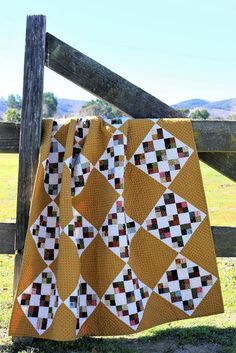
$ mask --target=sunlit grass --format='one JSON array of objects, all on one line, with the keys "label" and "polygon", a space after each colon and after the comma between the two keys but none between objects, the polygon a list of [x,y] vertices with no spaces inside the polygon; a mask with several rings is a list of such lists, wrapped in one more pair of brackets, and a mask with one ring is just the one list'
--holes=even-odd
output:
[{"label": "sunlit grass", "polygon": [[14,222],[16,217],[16,204],[17,190],[18,168],[18,154],[0,154],[0,213],[0,222]]},{"label": "sunlit grass", "polygon": [[236,226],[236,183],[225,177],[221,174],[217,172],[203,163],[200,163],[204,186],[206,196],[210,219],[211,225],[232,226]]}]

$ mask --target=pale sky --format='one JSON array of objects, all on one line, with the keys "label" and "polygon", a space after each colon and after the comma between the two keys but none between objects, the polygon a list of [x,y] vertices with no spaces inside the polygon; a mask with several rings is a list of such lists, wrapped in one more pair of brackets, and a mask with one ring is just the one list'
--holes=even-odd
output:
[{"label": "pale sky", "polygon": [[[105,0],[62,0],[43,0],[39,1],[31,0],[1,0],[0,5],[0,96],[7,97],[10,93],[22,95],[24,43],[25,39],[25,24],[27,15],[42,14],[47,16],[47,31],[51,33],[135,84],[167,103],[172,104],[186,99],[199,98],[210,100],[218,100],[236,97],[236,0],[228,0],[120,0],[116,2]],[[90,99],[91,95],[87,92],[47,69],[45,69],[44,91],[53,91],[58,98]]]}]

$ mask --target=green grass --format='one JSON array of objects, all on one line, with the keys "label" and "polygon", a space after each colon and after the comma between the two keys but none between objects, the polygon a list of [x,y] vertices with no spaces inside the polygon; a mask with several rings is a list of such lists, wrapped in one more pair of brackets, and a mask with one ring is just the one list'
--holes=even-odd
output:
[{"label": "green grass", "polygon": [[204,186],[207,202],[210,218],[211,225],[232,226],[236,226],[236,183],[230,180],[214,170],[203,163],[200,163]]},{"label": "green grass", "polygon": [[14,154],[0,154],[0,202],[1,206],[0,211],[0,222],[15,222],[16,208],[17,184],[18,172],[18,155]]},{"label": "green grass", "polygon": [[[117,338],[82,338],[73,342],[60,342],[37,340],[30,344],[12,344],[10,339],[7,335],[7,328],[11,311],[12,299],[13,265],[14,255],[0,255],[0,352],[14,352],[27,353],[31,352],[50,353],[78,352],[83,353],[129,353],[148,352],[173,353],[196,352],[204,353],[209,352],[218,353],[236,353],[236,258],[217,258],[223,294],[225,313],[217,315],[179,321],[161,325],[139,334]],[[207,166],[201,163],[201,168],[210,216],[211,225],[236,225],[236,184],[224,177]],[[17,156],[9,154],[0,154],[0,222],[13,222],[15,218],[17,185]]]}]

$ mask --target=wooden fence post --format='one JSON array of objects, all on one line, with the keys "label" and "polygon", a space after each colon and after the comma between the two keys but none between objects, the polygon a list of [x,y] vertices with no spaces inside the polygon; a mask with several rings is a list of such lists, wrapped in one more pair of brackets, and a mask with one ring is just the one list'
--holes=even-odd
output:
[{"label": "wooden fence post", "polygon": [[24,67],[23,98],[21,120],[21,126],[19,148],[19,162],[18,185],[16,228],[15,248],[16,252],[15,259],[14,282],[14,294],[17,287],[22,259],[25,237],[27,232],[30,202],[32,194],[35,175],[37,168],[38,158],[41,136],[41,117],[42,109],[43,87],[45,54],[46,20],[46,16],[38,15],[40,16],[27,16]]}]

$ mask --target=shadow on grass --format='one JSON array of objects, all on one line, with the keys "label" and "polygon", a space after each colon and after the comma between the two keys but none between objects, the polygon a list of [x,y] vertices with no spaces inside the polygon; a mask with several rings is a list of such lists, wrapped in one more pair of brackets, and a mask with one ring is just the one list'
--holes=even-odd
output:
[{"label": "shadow on grass", "polygon": [[[181,352],[185,352],[184,347],[188,346],[187,352],[197,352],[199,347],[201,347],[201,352],[206,352],[232,353],[236,352],[236,328],[232,327],[222,328],[217,328],[213,326],[199,326],[191,328],[179,328],[159,329],[155,328],[147,330],[140,334],[136,334],[127,336],[111,337],[81,337],[74,341],[66,341],[62,342],[40,339],[34,339],[31,344],[13,343],[4,346],[0,346],[0,352],[9,353],[21,352],[28,353],[105,353],[135,353],[141,352],[174,353],[179,348]],[[214,346],[214,351],[210,349]]]}]

